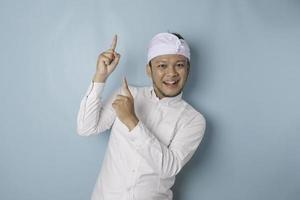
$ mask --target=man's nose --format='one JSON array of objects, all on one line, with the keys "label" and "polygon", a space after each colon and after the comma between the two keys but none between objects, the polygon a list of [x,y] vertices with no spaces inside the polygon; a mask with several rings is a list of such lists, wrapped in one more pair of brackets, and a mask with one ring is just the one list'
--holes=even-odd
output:
[{"label": "man's nose", "polygon": [[167,69],[167,75],[173,76],[178,74],[176,70],[175,66],[168,66]]}]

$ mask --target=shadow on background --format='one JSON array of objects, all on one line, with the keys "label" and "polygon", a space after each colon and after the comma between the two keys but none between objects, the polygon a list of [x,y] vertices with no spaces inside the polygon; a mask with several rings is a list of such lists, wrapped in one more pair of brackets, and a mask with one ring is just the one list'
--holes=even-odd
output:
[{"label": "shadow on background", "polygon": [[[198,97],[201,92],[200,88],[204,88],[205,83],[203,82],[205,74],[206,68],[209,66],[205,59],[205,51],[197,51],[199,48],[194,48],[192,43],[190,41],[191,55],[191,67],[188,79],[186,85],[184,89],[184,99],[188,102],[197,110],[202,113],[206,120],[206,128],[204,136],[198,148],[195,153],[191,159],[182,169],[176,177],[175,185],[172,187],[173,195],[173,200],[184,200],[184,196],[186,196],[183,191],[188,180],[196,174],[201,173],[201,165],[207,158],[209,150],[210,145],[212,142],[214,134],[212,126],[209,115],[205,112],[205,108],[201,108],[201,99],[197,100],[197,102],[189,101],[191,97],[195,96],[194,93],[197,93]],[[202,46],[201,49],[205,50]]]},{"label": "shadow on background", "polygon": [[188,180],[195,175],[201,173],[202,164],[207,160],[210,145],[212,142],[214,135],[212,127],[210,123],[210,120],[206,117],[207,122],[206,126],[206,130],[202,141],[192,158],[182,169],[182,170],[176,177],[175,185],[172,187],[173,195],[173,199],[176,200],[183,200],[186,195],[184,190],[186,183],[190,181]]}]

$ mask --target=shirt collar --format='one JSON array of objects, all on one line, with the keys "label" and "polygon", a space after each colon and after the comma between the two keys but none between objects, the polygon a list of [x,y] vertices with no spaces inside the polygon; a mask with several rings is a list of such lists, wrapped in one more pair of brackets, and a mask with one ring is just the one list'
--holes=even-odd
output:
[{"label": "shirt collar", "polygon": [[161,99],[158,98],[154,90],[153,86],[150,86],[150,91],[149,89],[151,99],[156,102],[163,105],[171,105],[176,103],[182,100],[182,96],[183,92],[181,91],[177,96],[171,97],[165,97]]}]

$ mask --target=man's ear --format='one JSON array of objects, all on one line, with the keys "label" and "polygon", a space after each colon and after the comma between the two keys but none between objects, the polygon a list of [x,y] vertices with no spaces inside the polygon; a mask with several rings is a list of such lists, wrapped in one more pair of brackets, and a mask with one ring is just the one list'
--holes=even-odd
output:
[{"label": "man's ear", "polygon": [[148,63],[146,66],[146,71],[149,78],[152,79],[151,67],[150,67]]}]

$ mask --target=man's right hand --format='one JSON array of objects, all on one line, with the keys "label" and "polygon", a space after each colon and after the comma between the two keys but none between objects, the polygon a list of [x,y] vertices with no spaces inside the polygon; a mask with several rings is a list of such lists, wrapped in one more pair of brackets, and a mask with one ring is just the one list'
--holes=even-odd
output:
[{"label": "man's right hand", "polygon": [[105,82],[108,77],[114,70],[119,62],[120,56],[115,50],[117,43],[117,35],[115,35],[112,42],[111,47],[111,48],[103,52],[98,56],[96,72],[93,81],[96,82]]}]

